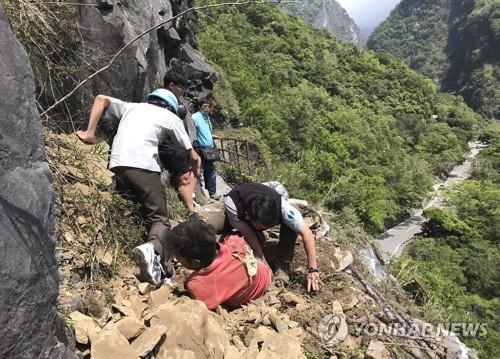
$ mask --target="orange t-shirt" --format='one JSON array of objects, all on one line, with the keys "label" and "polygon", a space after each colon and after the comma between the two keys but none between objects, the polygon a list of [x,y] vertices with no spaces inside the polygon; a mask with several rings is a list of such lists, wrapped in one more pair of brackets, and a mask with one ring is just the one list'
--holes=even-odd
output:
[{"label": "orange t-shirt", "polygon": [[241,259],[246,255],[248,246],[243,238],[237,235],[232,235],[225,238],[224,242],[220,243],[220,249],[218,255],[210,265],[210,266],[194,272],[185,280],[185,287],[190,293],[193,298],[204,302],[209,309],[215,309],[218,305],[223,304],[232,307],[238,307],[254,299],[258,298],[264,294],[271,279],[271,271],[269,267],[261,262],[257,262],[257,272],[250,280],[245,264],[239,259],[232,254],[238,254]]}]

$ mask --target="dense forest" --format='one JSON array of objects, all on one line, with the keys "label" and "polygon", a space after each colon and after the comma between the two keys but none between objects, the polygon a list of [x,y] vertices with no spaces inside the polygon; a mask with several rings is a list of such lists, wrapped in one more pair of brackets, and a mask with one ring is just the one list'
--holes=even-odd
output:
[{"label": "dense forest", "polygon": [[368,47],[376,51],[385,51],[406,60],[412,68],[432,78],[441,85],[441,90],[461,95],[469,105],[487,118],[500,118],[500,36],[500,2],[493,0],[429,0],[423,1],[403,0],[392,12],[388,19],[377,28],[368,40]]},{"label": "dense forest", "polygon": [[467,143],[482,124],[482,119],[467,107],[459,97],[438,94],[432,81],[416,73],[405,64],[391,55],[362,51],[351,45],[342,44],[325,31],[316,29],[272,7],[253,6],[243,10],[232,9],[200,16],[199,47],[206,58],[218,67],[222,79],[214,92],[217,102],[231,114],[238,110],[241,121],[259,134],[271,156],[272,170],[262,172],[259,179],[274,179],[283,181],[295,196],[307,198],[332,210],[354,213],[370,231],[377,232],[406,215],[408,209],[419,205],[432,184],[434,176],[443,175],[462,158],[467,149]]},{"label": "dense forest", "polygon": [[481,350],[481,358],[498,358],[500,354],[500,333],[497,327],[500,320],[500,214],[498,205],[500,197],[500,127],[495,123],[492,129],[485,132],[481,138],[490,144],[479,156],[471,179],[449,191],[447,197],[447,209],[430,208],[425,214],[429,219],[423,229],[423,237],[415,241],[405,256],[392,264],[392,270],[402,283],[408,282],[417,277],[423,282],[427,290],[424,302],[425,314],[428,320],[435,322],[487,323],[487,335],[483,338],[462,338],[470,345]]}]

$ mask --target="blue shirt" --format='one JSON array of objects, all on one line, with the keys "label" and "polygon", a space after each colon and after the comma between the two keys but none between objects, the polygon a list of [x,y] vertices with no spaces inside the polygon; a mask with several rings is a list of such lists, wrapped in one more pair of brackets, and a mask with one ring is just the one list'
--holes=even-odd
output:
[{"label": "blue shirt", "polygon": [[197,131],[197,135],[193,145],[196,147],[213,147],[212,126],[210,118],[206,112],[199,111],[192,115],[192,119],[195,125]]}]

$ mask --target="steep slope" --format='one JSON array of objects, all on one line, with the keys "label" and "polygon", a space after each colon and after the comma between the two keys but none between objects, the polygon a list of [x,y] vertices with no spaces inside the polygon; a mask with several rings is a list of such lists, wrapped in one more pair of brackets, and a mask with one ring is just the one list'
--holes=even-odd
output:
[{"label": "steep slope", "polygon": [[[406,215],[406,209],[419,204],[431,184],[433,175],[443,174],[461,159],[468,138],[472,137],[481,121],[458,97],[438,95],[433,82],[414,72],[401,61],[391,56],[362,51],[340,43],[323,31],[319,31],[275,9],[263,7],[253,7],[245,11],[232,10],[222,13],[211,13],[202,23],[198,38],[202,53],[220,68],[238,100],[242,122],[259,131],[275,157],[272,171],[261,176],[282,180],[298,196],[322,203],[331,209],[347,211],[351,209],[371,230],[376,231]],[[229,97],[228,89],[218,97]]]},{"label": "steep slope", "polygon": [[489,118],[500,118],[500,86],[498,80],[500,76],[500,5],[498,1],[484,0],[480,1],[466,0],[453,1],[445,0],[428,0],[424,1],[404,0],[393,11],[387,20],[377,28],[368,40],[368,48],[377,51],[385,51],[404,59],[414,69],[428,76],[441,85],[443,90],[461,95],[470,106]]},{"label": "steep slope", "polygon": [[346,43],[351,43],[361,48],[365,47],[366,40],[357,25],[349,16],[343,7],[336,0],[302,0],[297,3],[290,4],[283,6],[286,10],[312,24],[316,27],[325,29],[335,36],[339,40]]}]

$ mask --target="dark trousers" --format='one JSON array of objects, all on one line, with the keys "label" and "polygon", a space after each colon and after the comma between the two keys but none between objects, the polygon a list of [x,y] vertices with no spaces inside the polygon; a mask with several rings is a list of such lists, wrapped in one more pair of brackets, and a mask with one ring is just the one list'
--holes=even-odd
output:
[{"label": "dark trousers", "polygon": [[295,248],[295,244],[299,235],[294,231],[284,224],[280,224],[280,233],[279,240],[276,251],[276,258],[278,262],[282,264],[289,265],[292,261],[294,256]]},{"label": "dark trousers", "polygon": [[202,162],[202,174],[204,179],[205,187],[211,195],[216,193],[216,174],[215,161],[210,161],[203,159]]},{"label": "dark trousers", "polygon": [[170,229],[169,219],[167,205],[165,200],[164,191],[160,178],[160,173],[136,168],[126,167],[118,167],[111,170],[115,173],[116,190],[125,197],[140,205],[140,213],[145,223],[148,234],[148,240],[155,246],[155,251],[161,255],[163,260],[168,259],[166,241],[166,235]]}]

